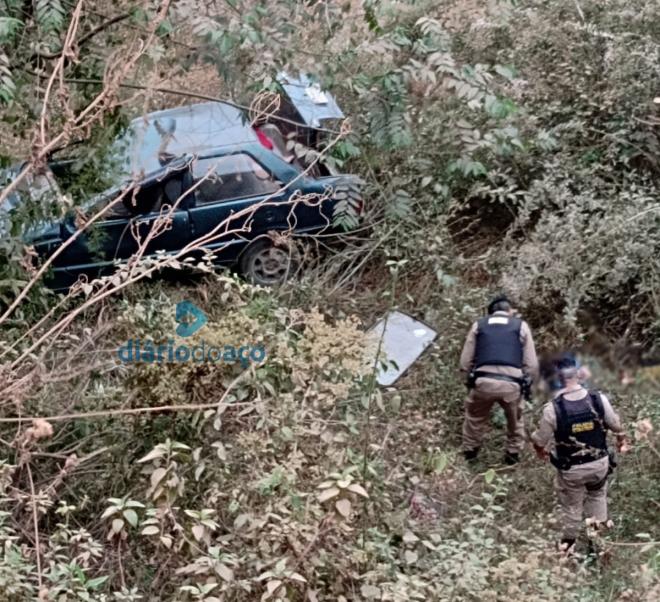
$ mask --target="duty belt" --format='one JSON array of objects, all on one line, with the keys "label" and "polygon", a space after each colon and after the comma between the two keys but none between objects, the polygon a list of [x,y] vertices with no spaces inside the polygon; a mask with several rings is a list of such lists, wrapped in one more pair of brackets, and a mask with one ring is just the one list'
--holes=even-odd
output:
[{"label": "duty belt", "polygon": [[487,378],[496,380],[500,380],[514,383],[522,386],[524,382],[524,379],[502,374],[478,371],[473,372],[475,381],[479,378]]},{"label": "duty belt", "polygon": [[597,455],[588,454],[576,456],[559,458],[559,457],[553,454],[550,457],[550,461],[553,466],[559,470],[567,470],[574,466],[593,462],[599,460],[608,455],[607,451],[604,450]]}]

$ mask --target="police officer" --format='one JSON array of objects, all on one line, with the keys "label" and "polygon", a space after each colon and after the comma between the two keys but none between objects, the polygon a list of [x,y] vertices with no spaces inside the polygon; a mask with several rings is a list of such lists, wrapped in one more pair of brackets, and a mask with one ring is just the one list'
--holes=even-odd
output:
[{"label": "police officer", "polygon": [[475,461],[489,423],[492,406],[497,403],[503,408],[507,422],[507,439],[504,461],[511,466],[519,461],[519,455],[525,444],[525,431],[522,416],[523,404],[523,389],[538,373],[538,363],[531,331],[526,322],[515,316],[509,299],[504,294],[494,298],[488,305],[488,315],[473,324],[466,338],[460,361],[461,370],[468,374],[469,393],[465,403],[465,413],[463,427],[463,452],[467,461]]},{"label": "police officer", "polygon": [[558,363],[565,358],[570,358],[574,359],[578,370],[578,379],[585,388],[589,388],[587,383],[591,376],[591,372],[587,365],[581,365],[579,360],[576,354],[571,352],[564,352],[562,353],[555,353],[551,355],[543,357],[540,361],[540,382],[544,384],[547,392],[552,398],[564,387],[558,372]]},{"label": "police officer", "polygon": [[[545,405],[538,429],[531,435],[532,442],[538,456],[543,459],[549,458],[557,470],[555,486],[559,501],[562,530],[561,548],[569,552],[575,543],[583,517],[593,519],[597,527],[607,522],[607,477],[613,467],[608,452],[606,437],[607,429],[617,434],[617,449],[624,452],[625,438],[619,417],[604,394],[596,390],[588,390],[580,384],[579,368],[574,356],[568,354],[558,361],[557,370],[562,386],[552,401]],[[552,454],[547,453],[550,446],[554,448]]]}]

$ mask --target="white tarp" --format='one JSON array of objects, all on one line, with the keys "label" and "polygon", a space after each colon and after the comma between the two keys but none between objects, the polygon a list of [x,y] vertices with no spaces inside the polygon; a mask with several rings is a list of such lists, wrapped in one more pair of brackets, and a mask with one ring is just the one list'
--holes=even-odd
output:
[{"label": "white tarp", "polygon": [[438,333],[427,325],[402,312],[392,311],[377,322],[367,333],[372,343],[374,354],[382,335],[381,352],[387,364],[379,363],[377,381],[380,385],[387,386],[394,384],[398,379],[420,356],[436,337]]}]

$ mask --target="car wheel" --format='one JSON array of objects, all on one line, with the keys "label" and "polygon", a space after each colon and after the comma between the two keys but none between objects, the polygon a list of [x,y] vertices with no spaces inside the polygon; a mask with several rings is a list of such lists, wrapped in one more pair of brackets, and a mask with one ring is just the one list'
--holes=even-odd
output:
[{"label": "car wheel", "polygon": [[299,264],[294,254],[294,250],[285,246],[276,246],[269,240],[260,240],[251,244],[242,254],[239,264],[240,271],[248,280],[254,284],[265,286],[276,286],[285,282],[291,275],[297,271]]}]

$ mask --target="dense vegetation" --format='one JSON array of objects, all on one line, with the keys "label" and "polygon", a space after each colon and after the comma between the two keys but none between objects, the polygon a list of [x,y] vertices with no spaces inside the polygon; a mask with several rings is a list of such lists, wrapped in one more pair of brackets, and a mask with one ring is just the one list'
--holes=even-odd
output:
[{"label": "dense vegetation", "polygon": [[[327,151],[327,160],[365,180],[369,227],[354,233],[340,250],[327,249],[297,280],[277,290],[256,289],[227,273],[133,283],[112,296],[97,297],[91,288],[63,301],[37,286],[1,321],[0,385],[4,393],[0,432],[0,601],[45,600],[503,600],[650,601],[660,597],[658,387],[647,371],[625,387],[613,371],[656,356],[660,332],[658,160],[659,18],[654,3],[637,0],[556,2],[386,1],[307,2],[242,0],[75,4],[67,0],[1,1],[0,23],[1,156],[6,165],[30,158],[35,169],[63,146],[77,158],[65,201],[27,203],[13,225],[23,226],[44,214],[60,214],[98,188],[108,143],[127,120],[147,110],[192,102],[174,89],[250,104],[256,94],[275,89],[279,70],[308,71],[335,93],[351,122]],[[599,542],[598,562],[568,561],[556,555],[551,468],[528,455],[516,470],[500,467],[503,418],[497,415],[489,446],[477,468],[465,466],[458,448],[464,386],[455,369],[464,334],[494,289],[513,294],[545,353],[570,344],[590,354],[597,384],[608,389],[629,426],[634,445],[611,483],[613,527]],[[263,365],[123,364],[115,352],[128,338],[167,339],[174,331],[174,304],[191,299],[209,316],[203,339],[232,344],[260,343],[268,350]],[[365,328],[385,311],[396,306],[438,327],[436,346],[391,390],[375,387]],[[34,274],[29,252],[16,236],[0,239],[0,301],[6,308]],[[532,403],[526,417],[530,426],[539,416],[540,402]]]}]

